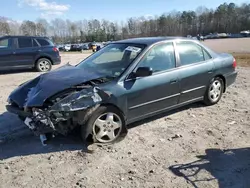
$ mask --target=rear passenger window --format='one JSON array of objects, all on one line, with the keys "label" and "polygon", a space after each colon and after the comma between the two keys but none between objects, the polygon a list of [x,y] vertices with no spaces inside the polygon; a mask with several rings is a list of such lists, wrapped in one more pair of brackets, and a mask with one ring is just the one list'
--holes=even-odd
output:
[{"label": "rear passenger window", "polygon": [[27,48],[32,47],[32,39],[30,38],[18,38],[18,44],[19,48]]},{"label": "rear passenger window", "polygon": [[33,39],[33,47],[39,47],[38,42],[37,44],[36,40]]},{"label": "rear passenger window", "polygon": [[50,44],[47,40],[43,39],[36,39],[41,46],[50,46]]},{"label": "rear passenger window", "polygon": [[204,59],[207,60],[211,59],[212,58],[210,54],[205,50],[203,48]]},{"label": "rear passenger window", "polygon": [[204,61],[208,59],[211,59],[210,55],[200,46],[192,42],[179,41],[181,42],[177,42],[176,45],[177,48],[179,53],[181,64],[182,65],[187,65]]},{"label": "rear passenger window", "polygon": [[9,39],[0,39],[0,49],[4,49],[9,47]]}]

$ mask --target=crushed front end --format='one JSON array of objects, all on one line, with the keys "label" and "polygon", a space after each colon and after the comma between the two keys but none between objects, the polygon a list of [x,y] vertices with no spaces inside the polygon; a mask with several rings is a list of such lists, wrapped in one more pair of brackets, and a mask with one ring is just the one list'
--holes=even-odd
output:
[{"label": "crushed front end", "polygon": [[[43,139],[45,139],[44,136],[47,133],[59,134],[66,135],[76,127],[83,124],[88,117],[97,108],[98,108],[102,101],[107,100],[110,96],[109,92],[105,92],[96,86],[88,84],[79,86],[75,86],[58,93],[45,101],[43,106],[38,107],[34,107],[26,106],[20,108],[13,100],[9,99],[9,103],[6,107],[9,112],[17,114],[24,122],[37,136],[42,135]],[[32,88],[30,91],[33,92]]]},{"label": "crushed front end", "polygon": [[104,77],[98,73],[68,65],[55,70],[45,73],[33,79],[22,84],[18,87],[10,94],[6,108],[10,112],[18,115],[33,132],[37,135],[43,135],[47,133],[59,133],[65,135],[77,126],[83,124],[85,119],[103,102],[108,100],[110,96],[109,93],[100,89],[100,85],[113,80],[110,78]]}]

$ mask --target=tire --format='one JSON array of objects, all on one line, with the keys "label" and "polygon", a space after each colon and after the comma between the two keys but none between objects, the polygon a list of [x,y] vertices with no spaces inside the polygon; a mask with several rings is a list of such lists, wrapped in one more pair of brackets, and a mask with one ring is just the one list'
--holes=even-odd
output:
[{"label": "tire", "polygon": [[[119,141],[126,136],[127,132],[127,130],[124,117],[122,113],[114,107],[110,106],[100,106],[97,110],[93,112],[93,113],[83,126],[81,126],[81,136],[83,140],[84,141],[97,143],[108,144],[113,143]],[[111,114],[113,114],[113,117],[114,118],[110,119],[107,117],[111,117]],[[113,135],[114,136],[109,136],[109,135]],[[102,135],[104,136],[99,136]],[[111,139],[109,138],[112,137]]]},{"label": "tire", "polygon": [[207,105],[213,105],[219,102],[222,96],[224,89],[224,81],[219,77],[214,77],[216,78],[212,79],[206,91],[204,98],[204,103]]},{"label": "tire", "polygon": [[50,60],[46,58],[40,58],[36,63],[35,67],[38,72],[47,72],[51,70],[52,66],[52,64]]}]

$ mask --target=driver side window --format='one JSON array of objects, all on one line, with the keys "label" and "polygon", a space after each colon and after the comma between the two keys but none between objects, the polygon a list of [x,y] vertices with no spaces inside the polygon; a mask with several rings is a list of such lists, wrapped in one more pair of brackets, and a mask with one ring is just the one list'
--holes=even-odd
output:
[{"label": "driver side window", "polygon": [[9,41],[11,40],[7,39],[1,39],[0,42],[0,49],[5,49],[9,47],[10,46],[10,42]]},{"label": "driver side window", "polygon": [[160,44],[151,48],[149,52],[145,55],[139,64],[139,67],[148,67],[152,68],[153,72],[153,73],[168,70],[174,68],[175,68],[176,64],[175,59],[175,55],[174,50],[173,43],[163,43],[165,44]]}]

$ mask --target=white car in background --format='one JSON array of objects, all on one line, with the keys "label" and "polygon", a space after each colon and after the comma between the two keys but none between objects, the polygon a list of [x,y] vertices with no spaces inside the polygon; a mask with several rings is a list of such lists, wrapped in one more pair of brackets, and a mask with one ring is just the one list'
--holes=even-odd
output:
[{"label": "white car in background", "polygon": [[71,45],[65,45],[64,48],[65,51],[70,51],[71,47]]}]

